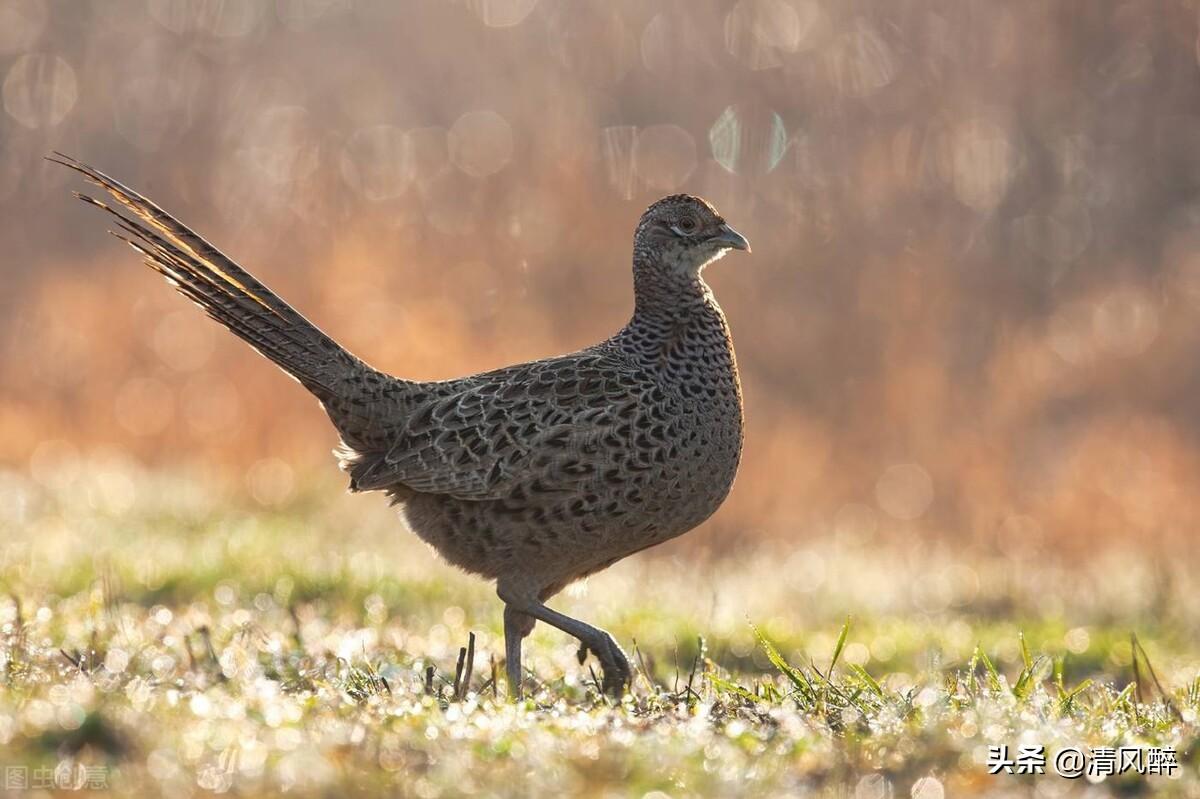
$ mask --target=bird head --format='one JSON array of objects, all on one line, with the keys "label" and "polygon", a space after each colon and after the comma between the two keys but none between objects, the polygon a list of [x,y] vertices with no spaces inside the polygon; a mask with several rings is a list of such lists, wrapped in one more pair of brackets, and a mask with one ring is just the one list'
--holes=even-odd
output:
[{"label": "bird head", "polygon": [[750,252],[749,241],[726,223],[719,213],[707,201],[695,196],[681,194],[666,197],[650,205],[641,218],[635,234],[634,246],[635,258],[652,262],[660,268],[664,268],[691,276],[697,275],[703,267],[734,249]]}]

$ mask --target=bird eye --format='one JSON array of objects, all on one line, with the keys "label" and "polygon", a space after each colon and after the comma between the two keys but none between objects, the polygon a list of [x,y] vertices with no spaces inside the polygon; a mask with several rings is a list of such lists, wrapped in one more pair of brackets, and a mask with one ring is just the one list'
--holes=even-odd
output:
[{"label": "bird eye", "polygon": [[677,225],[678,231],[685,234],[691,234],[697,229],[697,222],[694,217],[689,216],[680,220]]}]

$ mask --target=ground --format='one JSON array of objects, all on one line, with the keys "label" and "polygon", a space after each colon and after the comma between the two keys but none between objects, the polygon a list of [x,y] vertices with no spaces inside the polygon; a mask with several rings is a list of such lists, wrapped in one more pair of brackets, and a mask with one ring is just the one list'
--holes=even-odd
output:
[{"label": "ground", "polygon": [[[1200,608],[1186,556],[1134,548],[1067,561],[1047,551],[992,551],[878,531],[800,530],[792,541],[738,547],[724,558],[674,554],[637,556],[556,599],[556,607],[609,629],[637,661],[633,692],[618,704],[597,695],[592,661],[580,666],[573,641],[541,624],[527,643],[531,695],[518,705],[507,701],[498,602],[490,586],[439,563],[375,497],[348,497],[324,481],[269,509],[200,481],[110,463],[81,466],[32,481],[19,472],[0,474],[0,764],[9,796],[88,789],[118,795],[345,796],[353,793],[407,796],[826,796],[883,797],[1197,795]],[[1070,747],[1173,747],[1180,763],[1173,775],[1057,776],[1053,757]],[[1046,746],[1046,775],[989,774],[989,746]],[[474,659],[458,665],[473,632]]]}]

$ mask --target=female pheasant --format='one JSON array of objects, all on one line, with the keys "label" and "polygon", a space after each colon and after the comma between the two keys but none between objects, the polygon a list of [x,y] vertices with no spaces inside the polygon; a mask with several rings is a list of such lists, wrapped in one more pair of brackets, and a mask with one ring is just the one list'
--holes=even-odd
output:
[{"label": "female pheasant", "polygon": [[635,230],[633,253],[634,312],[629,322],[610,339],[577,352],[447,381],[419,382],[388,376],[352,355],[243,269],[149,200],[86,164],[57,153],[51,160],[77,170],[112,195],[119,208],[81,194],[77,196],[117,217],[119,233],[157,271],[208,314],[291,375],[319,399],[340,436],[339,463],[349,474],[351,491],[383,491],[399,506],[410,528],[452,564],[495,581],[504,609],[507,675],[513,696],[521,696],[521,644],[539,619],[575,637],[602,662],[604,690],[619,694],[631,678],[626,655],[607,632],[552,610],[543,603],[564,587],[629,555],[685,533],[709,517],[727,496],[737,471],[743,440],[742,398],[731,338],[725,317],[701,274],[704,267],[732,249],[750,251],[749,244],[702,198],[670,195],[648,207]]}]

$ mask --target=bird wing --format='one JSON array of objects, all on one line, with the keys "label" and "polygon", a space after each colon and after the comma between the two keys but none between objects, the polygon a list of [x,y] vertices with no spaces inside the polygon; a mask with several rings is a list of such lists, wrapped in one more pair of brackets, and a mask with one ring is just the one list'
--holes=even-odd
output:
[{"label": "bird wing", "polygon": [[603,459],[596,456],[603,451],[628,448],[636,433],[634,419],[644,388],[634,372],[609,355],[582,354],[524,364],[459,380],[424,385],[431,390],[410,408],[401,426],[389,436],[390,448],[380,456],[362,458],[351,468],[353,489],[362,491],[388,488],[400,484],[416,492],[447,495],[466,500],[497,499],[516,495],[523,490],[542,493],[565,490],[597,476]]}]

